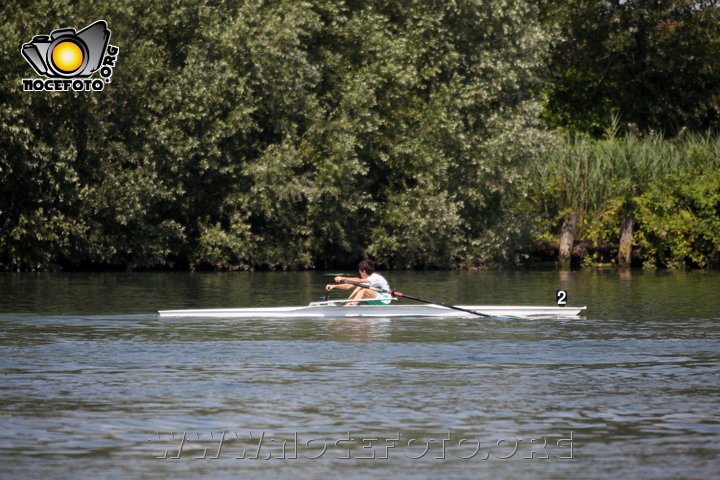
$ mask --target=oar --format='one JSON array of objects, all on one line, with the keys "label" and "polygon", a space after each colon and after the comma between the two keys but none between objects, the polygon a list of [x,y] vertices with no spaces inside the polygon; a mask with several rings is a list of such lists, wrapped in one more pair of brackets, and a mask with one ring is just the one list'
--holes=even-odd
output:
[{"label": "oar", "polygon": [[395,290],[386,289],[379,287],[374,287],[348,280],[343,280],[341,283],[349,284],[368,289],[390,294],[396,297],[400,297],[424,303],[436,305],[484,317],[493,317],[490,315],[448,304],[425,299],[406,294]]}]

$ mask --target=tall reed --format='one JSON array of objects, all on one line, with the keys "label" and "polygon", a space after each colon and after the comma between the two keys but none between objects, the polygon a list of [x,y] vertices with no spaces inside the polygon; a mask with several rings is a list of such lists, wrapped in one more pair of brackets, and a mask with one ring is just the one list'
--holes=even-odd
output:
[{"label": "tall reed", "polygon": [[[616,241],[622,216],[632,217],[636,206],[636,200],[651,188],[661,188],[669,176],[682,176],[691,181],[696,175],[720,169],[720,135],[711,132],[701,133],[684,132],[671,140],[658,133],[642,136],[631,132],[619,137],[617,129],[610,129],[602,140],[585,137],[568,138],[550,152],[536,173],[535,180],[543,184],[534,188],[547,192],[541,202],[546,204],[556,202],[555,208],[545,208],[550,211],[555,211],[556,220],[567,219],[571,213],[585,219],[578,223],[581,234],[586,234],[588,229],[606,236],[595,240],[610,242]],[[616,225],[616,231],[608,232],[608,228],[591,228],[598,222]]]}]

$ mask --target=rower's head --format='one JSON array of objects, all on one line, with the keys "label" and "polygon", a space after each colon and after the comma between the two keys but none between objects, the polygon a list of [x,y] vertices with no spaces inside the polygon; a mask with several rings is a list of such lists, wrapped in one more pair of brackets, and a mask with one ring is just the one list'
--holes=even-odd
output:
[{"label": "rower's head", "polygon": [[375,268],[374,263],[370,260],[364,260],[359,263],[358,268],[361,275],[366,274],[363,276],[369,276],[373,274]]}]

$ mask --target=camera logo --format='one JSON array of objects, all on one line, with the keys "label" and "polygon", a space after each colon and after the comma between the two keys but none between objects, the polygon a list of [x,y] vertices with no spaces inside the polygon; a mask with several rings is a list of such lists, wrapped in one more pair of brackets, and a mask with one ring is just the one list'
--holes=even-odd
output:
[{"label": "camera logo", "polygon": [[[106,82],[110,83],[119,50],[119,48],[108,43],[111,33],[104,20],[100,20],[77,32],[72,28],[55,29],[50,35],[37,35],[29,42],[22,45],[21,53],[37,73],[47,79],[22,79],[23,91],[102,91]],[[99,72],[100,78],[91,79],[94,72]]]}]

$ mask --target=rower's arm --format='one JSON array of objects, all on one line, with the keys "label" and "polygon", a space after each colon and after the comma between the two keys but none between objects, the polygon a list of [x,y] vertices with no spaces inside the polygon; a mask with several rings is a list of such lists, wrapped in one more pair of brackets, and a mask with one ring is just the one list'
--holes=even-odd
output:
[{"label": "rower's arm", "polygon": [[[352,277],[335,276],[334,280],[336,283],[340,283],[344,281],[350,281],[358,283],[368,284],[368,283],[367,279]],[[352,285],[349,285],[348,288],[352,287]]]}]

